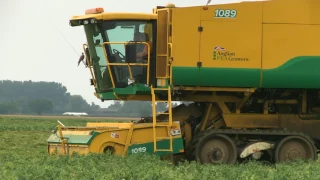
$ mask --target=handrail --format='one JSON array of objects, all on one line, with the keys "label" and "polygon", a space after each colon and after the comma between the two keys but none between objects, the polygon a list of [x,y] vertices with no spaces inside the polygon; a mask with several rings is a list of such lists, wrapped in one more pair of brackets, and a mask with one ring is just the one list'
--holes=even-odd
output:
[{"label": "handrail", "polygon": [[[110,66],[128,66],[131,79],[132,77],[132,73],[131,66],[147,66],[147,83],[149,83],[149,79],[150,63],[150,45],[146,42],[104,42],[101,44],[102,46],[105,57],[107,65],[111,79],[113,87],[114,89],[115,87],[114,81]],[[108,45],[106,44],[121,44],[125,45],[130,44],[143,44],[147,45],[148,52],[148,56],[147,63],[110,63],[107,56],[106,50],[104,45]]]},{"label": "handrail", "polygon": [[94,87],[97,88],[96,81],[95,77],[94,77],[91,67],[90,60],[88,59],[88,55],[86,50],[85,47],[86,45],[87,47],[87,44],[83,44],[83,48],[85,55],[85,56],[88,66],[89,67],[92,78],[93,79]]},{"label": "handrail", "polygon": [[172,43],[168,43],[168,44],[170,51],[170,55],[168,52],[168,58],[170,58],[169,76],[170,80],[169,81],[171,86],[172,82]]}]

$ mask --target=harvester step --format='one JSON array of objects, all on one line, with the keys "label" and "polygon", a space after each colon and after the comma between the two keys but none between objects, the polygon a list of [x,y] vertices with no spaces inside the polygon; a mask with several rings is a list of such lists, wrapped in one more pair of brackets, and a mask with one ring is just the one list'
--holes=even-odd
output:
[{"label": "harvester step", "polygon": [[156,91],[168,91],[170,89],[166,88],[152,88]]},{"label": "harvester step", "polygon": [[161,140],[161,139],[165,139],[169,140],[173,138],[169,137],[156,137],[156,139]]},{"label": "harvester step", "polygon": [[162,100],[157,100],[156,102],[168,103],[168,101]]},{"label": "harvester step", "polygon": [[160,124],[162,125],[158,124],[158,126],[156,123],[155,127],[172,127],[168,124]]},{"label": "harvester step", "polygon": [[156,149],[157,152],[161,152],[159,151],[166,152],[172,152],[172,150],[168,149]]},{"label": "harvester step", "polygon": [[157,113],[157,115],[160,115],[165,114],[169,115],[169,113]]}]

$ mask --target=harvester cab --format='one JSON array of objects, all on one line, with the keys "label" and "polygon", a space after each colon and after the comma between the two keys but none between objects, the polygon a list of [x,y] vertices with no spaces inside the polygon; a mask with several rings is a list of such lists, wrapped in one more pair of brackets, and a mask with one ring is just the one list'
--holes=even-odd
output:
[{"label": "harvester cab", "polygon": [[83,25],[88,43],[83,45],[86,56],[86,60],[92,76],[91,84],[95,86],[96,96],[102,100],[125,100],[137,94],[146,94],[146,90],[150,96],[150,86],[156,87],[155,69],[156,63],[156,54],[153,50],[156,46],[156,34],[157,14],[141,14],[119,13],[104,13],[103,8],[87,9],[85,15],[74,17],[70,20],[70,26],[78,26]]}]

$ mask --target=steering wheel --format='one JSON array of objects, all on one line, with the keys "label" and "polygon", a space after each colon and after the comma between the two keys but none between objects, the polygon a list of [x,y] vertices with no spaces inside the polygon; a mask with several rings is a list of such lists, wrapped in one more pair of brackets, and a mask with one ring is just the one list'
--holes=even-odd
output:
[{"label": "steering wheel", "polygon": [[[120,52],[116,49],[113,49],[113,52],[119,56],[122,60],[123,59],[125,59],[125,56]],[[123,56],[121,58],[119,55]]]}]

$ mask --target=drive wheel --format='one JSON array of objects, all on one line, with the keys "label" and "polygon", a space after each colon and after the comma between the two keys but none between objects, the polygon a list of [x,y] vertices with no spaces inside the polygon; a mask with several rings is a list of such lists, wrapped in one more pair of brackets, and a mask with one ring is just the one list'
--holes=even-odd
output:
[{"label": "drive wheel", "polygon": [[112,156],[115,152],[115,151],[114,147],[110,146],[108,146],[104,148],[103,153],[110,153]]},{"label": "drive wheel", "polygon": [[116,152],[115,143],[113,142],[106,142],[104,143],[100,146],[99,151],[101,153],[113,155],[117,153]]},{"label": "drive wheel", "polygon": [[304,160],[316,160],[317,156],[315,146],[306,139],[302,137],[298,136],[290,136],[283,138],[278,144],[275,150],[275,162],[278,163],[283,162],[294,161],[299,159]]},{"label": "drive wheel", "polygon": [[234,164],[237,160],[237,150],[235,145],[233,141],[227,136],[219,134],[210,134],[206,136],[200,141],[198,146],[196,150],[196,157],[197,161],[203,164],[207,163],[214,164]]}]

